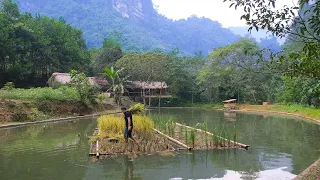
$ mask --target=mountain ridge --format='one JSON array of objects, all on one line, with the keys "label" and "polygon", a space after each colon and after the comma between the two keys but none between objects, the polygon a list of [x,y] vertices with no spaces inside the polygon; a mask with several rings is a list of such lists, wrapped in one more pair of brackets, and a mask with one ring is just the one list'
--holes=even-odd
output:
[{"label": "mountain ridge", "polygon": [[86,39],[88,47],[101,47],[103,39],[114,32],[120,32],[121,36],[120,43],[126,52],[170,51],[174,48],[179,48],[181,52],[187,55],[192,55],[196,52],[202,51],[204,55],[208,55],[212,50],[218,47],[228,45],[235,42],[241,38],[241,35],[236,35],[230,30],[222,27],[220,23],[207,18],[200,18],[195,16],[185,19],[174,21],[159,14],[155,9],[151,0],[58,0],[54,1],[44,0],[15,0],[22,12],[30,12],[34,14],[39,13],[47,16],[56,18],[63,17],[67,23],[77,28],[82,29],[84,38]]}]

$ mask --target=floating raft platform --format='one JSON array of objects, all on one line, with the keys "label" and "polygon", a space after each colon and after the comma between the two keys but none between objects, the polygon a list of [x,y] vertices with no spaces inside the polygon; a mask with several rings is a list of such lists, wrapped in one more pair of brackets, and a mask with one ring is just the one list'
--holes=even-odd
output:
[{"label": "floating raft platform", "polygon": [[250,146],[248,145],[237,142],[230,140],[227,139],[211,133],[200,129],[194,128],[189,126],[183,125],[179,123],[177,123],[175,124],[182,127],[186,127],[186,128],[195,130],[201,133],[207,134],[207,135],[211,136],[215,136],[220,139],[226,141],[227,141],[236,145],[247,150]]},{"label": "floating raft platform", "polygon": [[[127,145],[119,140],[115,139],[98,139],[92,142],[91,141],[89,156],[93,156],[98,158],[102,156],[133,155],[140,155],[147,154],[147,155],[166,152],[174,152],[180,150],[199,150],[220,149],[243,148],[247,150],[250,146],[237,142],[218,136],[206,131],[177,123],[175,123],[175,127],[174,132],[166,134],[154,128],[154,137],[140,135],[138,132],[134,132],[134,138],[140,143],[136,144],[130,141]],[[181,130],[182,129],[186,129],[184,133],[189,133],[192,131],[197,132],[195,140],[192,142],[184,139],[183,132],[177,132],[179,126]],[[214,144],[213,141],[208,140],[210,136],[212,138],[218,139],[218,144]],[[99,133],[99,129],[95,129],[92,137],[96,137]],[[185,141],[186,143],[181,142]]]}]

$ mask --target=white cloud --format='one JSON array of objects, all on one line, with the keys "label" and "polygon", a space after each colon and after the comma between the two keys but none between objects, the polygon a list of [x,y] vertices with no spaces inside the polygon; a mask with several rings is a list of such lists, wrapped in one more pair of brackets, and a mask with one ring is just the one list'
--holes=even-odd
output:
[{"label": "white cloud", "polygon": [[[157,8],[159,13],[162,14],[171,19],[177,20],[180,19],[186,19],[192,15],[196,15],[200,17],[206,17],[211,19],[220,23],[225,27],[238,26],[245,26],[245,21],[239,19],[243,13],[242,9],[236,10],[233,8],[229,8],[230,2],[223,2],[223,0],[153,0],[153,2]],[[283,5],[292,5],[292,0],[278,0],[277,5],[279,7],[283,7]]]}]

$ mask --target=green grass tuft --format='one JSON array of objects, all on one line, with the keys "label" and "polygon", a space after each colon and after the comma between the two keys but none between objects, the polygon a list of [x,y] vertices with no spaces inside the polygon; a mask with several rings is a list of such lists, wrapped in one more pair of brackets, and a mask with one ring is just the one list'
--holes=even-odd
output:
[{"label": "green grass tuft", "polygon": [[79,102],[80,98],[76,90],[73,88],[67,87],[65,86],[58,89],[46,88],[40,88],[22,89],[16,88],[9,90],[0,90],[0,99],[11,99],[29,101],[41,102],[42,101],[66,101]]}]

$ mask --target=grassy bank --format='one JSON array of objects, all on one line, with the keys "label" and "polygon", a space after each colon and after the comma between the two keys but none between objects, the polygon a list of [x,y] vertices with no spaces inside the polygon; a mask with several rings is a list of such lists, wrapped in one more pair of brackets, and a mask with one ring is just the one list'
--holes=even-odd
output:
[{"label": "grassy bank", "polygon": [[37,88],[25,89],[13,88],[9,90],[0,89],[0,124],[28,122],[56,118],[86,115],[94,113],[103,112],[107,110],[115,109],[112,99],[108,98],[104,98],[103,101],[99,100],[88,105],[88,104],[81,102],[80,96],[76,89],[69,87],[62,87],[58,89],[54,89],[45,87],[47,88]]},{"label": "grassy bank", "polygon": [[[300,105],[296,104],[286,105],[270,105],[266,106],[260,105],[255,105],[241,104],[236,106],[241,110],[239,111],[251,111],[268,112],[273,113],[286,114],[298,116],[304,118],[308,118],[320,122],[320,109],[318,108],[307,106]],[[223,104],[214,104],[194,103],[184,103],[179,106],[180,107],[198,107],[207,108],[222,109],[224,108]]]},{"label": "grassy bank", "polygon": [[0,90],[0,99],[10,99],[26,101],[34,101],[38,102],[47,101],[65,101],[63,102],[69,101],[76,102],[80,102],[80,97],[77,92],[74,88],[64,87],[62,87],[58,89],[46,88],[40,88],[22,89],[16,88],[9,90]]},{"label": "grassy bank", "polygon": [[303,106],[301,105],[294,104],[292,105],[271,105],[267,106],[257,105],[240,105],[238,106],[240,110],[247,111],[247,110],[252,111],[274,112],[277,113],[287,113],[293,115],[299,116],[300,117],[309,118],[315,120],[320,121],[320,109],[312,107]]}]

